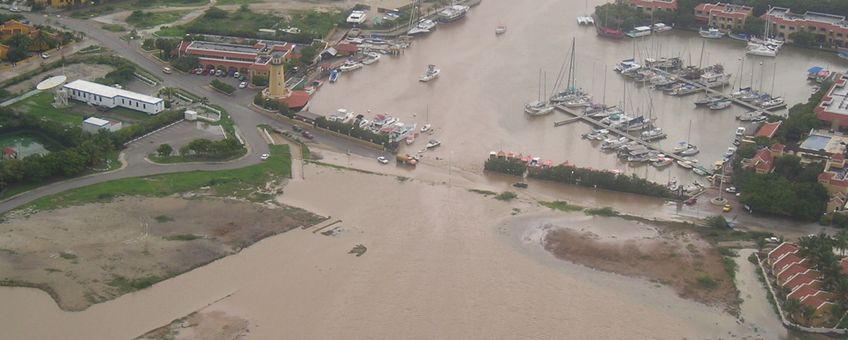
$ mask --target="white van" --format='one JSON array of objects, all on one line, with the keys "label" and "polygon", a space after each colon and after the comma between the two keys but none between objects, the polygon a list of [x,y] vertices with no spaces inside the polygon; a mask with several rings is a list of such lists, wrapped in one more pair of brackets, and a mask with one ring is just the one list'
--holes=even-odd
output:
[{"label": "white van", "polygon": [[170,74],[172,73],[172,69],[169,67],[164,67],[162,70],[162,72],[166,74]]}]

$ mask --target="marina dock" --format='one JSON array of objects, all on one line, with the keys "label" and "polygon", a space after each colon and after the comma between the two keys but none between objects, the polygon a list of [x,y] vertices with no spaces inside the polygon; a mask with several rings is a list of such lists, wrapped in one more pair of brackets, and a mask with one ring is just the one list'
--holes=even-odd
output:
[{"label": "marina dock", "polygon": [[767,113],[771,111],[783,108],[788,105],[785,103],[770,107],[760,107],[733,97],[729,95],[712,88],[708,88],[700,83],[694,81],[688,80],[658,68],[649,68],[650,70],[676,81],[684,83],[705,91],[714,96],[719,96],[730,100],[735,104],[746,108],[752,111]]},{"label": "marina dock", "polygon": [[[668,152],[659,148],[659,147],[644,139],[630,134],[625,131],[602,124],[599,120],[589,117],[574,109],[569,108],[563,105],[554,105],[554,107],[557,111],[561,111],[573,117],[558,121],[553,124],[557,127],[579,121],[583,121],[596,127],[605,129],[618,136],[627,138],[627,139],[645,147],[650,150],[656,151],[663,154],[667,157],[674,159],[676,161],[686,161],[685,157],[677,155],[672,152]],[[709,176],[713,174],[713,170],[704,167]]]}]

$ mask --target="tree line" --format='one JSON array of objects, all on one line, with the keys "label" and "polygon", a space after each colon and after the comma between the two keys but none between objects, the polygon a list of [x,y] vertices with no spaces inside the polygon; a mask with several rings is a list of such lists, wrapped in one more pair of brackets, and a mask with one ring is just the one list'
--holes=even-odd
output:
[{"label": "tree line", "polygon": [[559,165],[551,167],[530,167],[520,160],[514,159],[490,158],[484,163],[484,169],[488,171],[499,172],[515,176],[520,176],[527,172],[528,177],[568,184],[604,189],[614,191],[625,192],[664,198],[673,198],[673,193],[666,187],[639,177],[634,174],[629,176],[624,174],[619,174],[608,171],[581,168],[569,165]]}]

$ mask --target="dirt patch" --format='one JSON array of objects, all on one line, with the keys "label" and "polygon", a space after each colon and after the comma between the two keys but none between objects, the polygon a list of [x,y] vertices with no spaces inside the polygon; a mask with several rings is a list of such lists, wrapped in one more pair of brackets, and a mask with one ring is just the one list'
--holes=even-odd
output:
[{"label": "dirt patch", "polygon": [[52,76],[64,74],[68,77],[68,82],[79,79],[93,80],[104,76],[115,68],[109,65],[76,63],[65,66],[64,69],[60,68],[36,75],[27,80],[11,86],[7,88],[7,92],[16,93],[25,92],[34,89],[38,83]]},{"label": "dirt patch", "polygon": [[737,291],[722,263],[722,258],[717,248],[702,240],[695,234],[681,231],[669,232],[657,227],[658,234],[650,237],[626,238],[604,237],[589,231],[560,228],[550,228],[544,237],[543,244],[545,248],[559,258],[588,266],[597,269],[633,277],[639,277],[672,287],[682,297],[695,300],[710,305],[720,306],[732,313],[738,312]]},{"label": "dirt patch", "polygon": [[223,340],[238,339],[243,339],[249,333],[249,324],[248,320],[238,316],[231,315],[223,311],[201,311],[190,314],[183,318],[175,320],[169,324],[149,332],[135,339],[140,340],[149,340],[170,339],[174,340],[193,339]]},{"label": "dirt patch", "polygon": [[30,216],[12,216],[0,226],[0,284],[12,286],[28,286],[40,288],[50,293],[63,310],[82,310],[90,306],[148,286],[236,252],[264,238],[304,225],[310,225],[323,221],[321,217],[300,209],[286,206],[270,206],[223,199],[183,199],[175,197],[154,198],[130,197],[107,203],[96,203],[36,213]]}]

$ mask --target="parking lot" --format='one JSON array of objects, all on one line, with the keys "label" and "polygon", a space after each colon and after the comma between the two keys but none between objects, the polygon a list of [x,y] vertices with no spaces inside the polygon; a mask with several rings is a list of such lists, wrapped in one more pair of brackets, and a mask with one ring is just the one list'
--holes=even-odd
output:
[{"label": "parking lot", "polygon": [[247,75],[243,74],[232,68],[228,70],[220,69],[216,69],[214,66],[210,65],[205,68],[200,67],[194,69],[189,73],[191,74],[202,77],[216,78],[237,88],[245,89],[248,84]]}]

